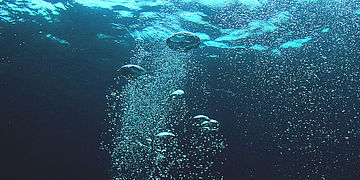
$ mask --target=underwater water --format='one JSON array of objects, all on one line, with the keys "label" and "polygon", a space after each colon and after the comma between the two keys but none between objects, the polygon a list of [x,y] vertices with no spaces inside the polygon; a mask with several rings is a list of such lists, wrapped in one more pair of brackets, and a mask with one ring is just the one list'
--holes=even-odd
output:
[{"label": "underwater water", "polygon": [[0,2],[0,125],[2,154],[0,179],[223,179],[227,180],[250,179],[360,179],[360,149],[360,2],[352,0],[159,0],[6,0]]}]

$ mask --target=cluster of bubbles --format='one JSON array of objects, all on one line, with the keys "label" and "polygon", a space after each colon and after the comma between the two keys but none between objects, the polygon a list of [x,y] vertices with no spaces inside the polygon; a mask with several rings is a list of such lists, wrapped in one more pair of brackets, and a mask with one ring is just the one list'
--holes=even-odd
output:
[{"label": "cluster of bubbles", "polygon": [[[236,72],[228,72],[232,78],[228,81],[232,88],[240,90],[235,95],[238,102],[236,111],[240,135],[237,140],[245,144],[244,149],[253,151],[260,157],[270,159],[269,171],[275,175],[275,179],[328,179],[337,178],[352,179],[359,176],[359,171],[357,167],[360,161],[360,152],[358,147],[360,140],[357,133],[360,126],[359,116],[360,112],[359,90],[360,80],[358,57],[359,53],[359,43],[354,41],[359,40],[359,33],[354,31],[359,23],[359,18],[355,18],[349,5],[344,6],[333,1],[320,2],[293,5],[288,11],[294,15],[289,24],[280,27],[282,31],[297,32],[295,38],[305,37],[307,33],[315,31],[315,27],[306,25],[316,21],[319,28],[330,27],[331,33],[321,34],[303,48],[283,50],[283,54],[279,56],[249,52],[242,54],[233,55],[233,59],[226,59],[228,65],[232,63],[230,68]],[[229,9],[222,18],[235,19],[228,22],[234,22],[241,15],[240,10],[233,10]],[[264,8],[267,15],[285,7],[279,3],[276,8],[269,6]],[[262,170],[248,168],[248,173],[255,176]],[[267,34],[267,38],[277,38],[277,33]],[[228,25],[242,25],[234,23],[223,24]],[[259,41],[259,37],[251,39]],[[261,14],[254,11],[254,15]],[[273,42],[269,40],[265,43]]]},{"label": "cluster of bubbles", "polygon": [[[226,106],[236,117],[236,131],[229,132],[228,138],[239,144],[239,149],[233,146],[233,158],[241,161],[243,177],[262,179],[261,175],[272,175],[276,179],[316,179],[339,178],[351,179],[359,176],[358,166],[360,159],[358,146],[360,142],[360,108],[359,37],[359,16],[352,11],[359,8],[357,3],[330,1],[304,2],[276,1],[265,4],[263,8],[251,11],[234,5],[220,9],[212,9],[208,17],[218,28],[238,30],[246,29],[252,34],[247,38],[240,38],[234,44],[248,47],[259,44],[274,48],[280,48],[283,43],[310,37],[306,45],[294,48],[282,48],[279,54],[268,51],[259,52],[251,50],[218,50],[219,54],[199,53],[198,57],[218,61],[218,63],[203,64],[206,70],[196,69],[196,73],[206,74],[222,86],[211,92],[206,83],[199,80],[208,80],[205,74],[203,78],[185,77],[189,70],[188,59],[192,57],[190,49],[197,47],[196,37],[187,37],[185,33],[175,34],[165,42],[153,45],[154,49],[148,48],[137,48],[139,54],[130,62],[147,68],[136,68],[135,72],[146,72],[140,69],[147,69],[150,73],[137,74],[124,88],[114,87],[108,98],[110,123],[115,127],[111,129],[114,139],[109,149],[114,161],[115,177],[122,179],[129,177],[135,179],[218,179],[222,176],[216,168],[219,161],[217,155],[225,147],[220,125],[226,125],[221,119],[215,120],[205,115],[197,115],[199,111],[194,114],[185,101],[188,92],[183,92],[185,80],[195,80],[193,86],[200,87],[192,100],[221,94],[228,99]],[[282,23],[276,23],[272,17],[279,15],[279,9],[292,15]],[[276,25],[275,30],[270,32],[264,27],[270,23]],[[257,159],[268,164],[256,165],[250,163]],[[216,104],[217,98],[209,98],[212,104]],[[263,22],[259,27],[250,25]],[[240,156],[245,152],[252,156]],[[329,33],[322,33],[325,29],[329,29]],[[186,41],[193,41],[188,47]],[[145,61],[148,57],[152,62]],[[202,105],[197,104],[195,109]]]},{"label": "cluster of bubbles", "polygon": [[[225,146],[223,135],[217,132],[219,125],[218,121],[208,118],[196,125],[192,120],[199,120],[199,116],[190,119],[185,99],[185,91],[180,89],[184,87],[187,73],[187,63],[191,57],[189,50],[198,46],[200,42],[198,37],[191,33],[182,32],[173,35],[167,40],[167,44],[160,42],[150,45],[146,50],[144,44],[136,49],[132,64],[124,65],[119,69],[121,76],[116,78],[116,86],[111,88],[111,93],[107,95],[108,105],[107,111],[110,127],[107,133],[112,136],[112,142],[103,146],[109,151],[113,165],[113,179],[217,179],[223,177],[216,167],[224,162],[218,160],[218,155]],[[120,84],[125,78],[127,81],[125,87]],[[147,72],[144,67],[152,71]]]},{"label": "cluster of bubbles", "polygon": [[192,118],[195,122],[198,125],[196,126],[200,126],[202,130],[207,131],[218,131],[219,123],[217,120],[211,119],[207,116],[205,115],[197,115]]}]

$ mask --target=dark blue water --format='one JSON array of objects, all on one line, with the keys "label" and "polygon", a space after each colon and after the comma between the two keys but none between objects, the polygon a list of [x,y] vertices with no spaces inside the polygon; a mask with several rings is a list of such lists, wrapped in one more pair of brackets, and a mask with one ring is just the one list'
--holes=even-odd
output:
[{"label": "dark blue water", "polygon": [[[201,9],[208,14],[209,22],[223,29],[246,25],[254,19],[265,19],[271,17],[270,12],[289,11],[295,18],[277,28],[271,35],[264,33],[256,37],[243,38],[229,44],[251,46],[264,43],[272,48],[292,40],[312,36],[311,42],[298,48],[281,49],[281,55],[275,55],[269,51],[259,51],[248,48],[241,52],[231,49],[204,47],[193,50],[189,72],[189,79],[185,81],[186,101],[189,110],[187,117],[197,114],[206,114],[222,122],[219,133],[223,134],[227,147],[214,158],[216,171],[225,179],[360,179],[358,167],[360,163],[360,52],[359,15],[353,12],[360,8],[359,3],[354,1],[319,1],[300,5],[293,2],[281,1],[269,3],[262,8],[251,10],[233,5],[221,12],[221,17],[228,17],[226,23],[217,17],[218,13],[211,8],[184,4],[183,9]],[[100,8],[90,8],[71,1],[62,2],[69,5],[56,16],[51,24],[40,15],[35,16],[13,10],[12,19],[26,19],[12,24],[1,18],[0,25],[0,113],[1,167],[0,179],[111,179],[114,173],[111,157],[102,148],[101,141],[111,142],[111,138],[103,134],[109,129],[106,97],[112,88],[125,85],[127,81],[121,80],[118,86],[113,79],[119,75],[117,71],[123,64],[129,63],[135,48],[135,39],[127,30],[131,25],[139,23],[140,28],[145,25],[135,18],[118,19],[112,10]],[[218,37],[220,33],[195,24],[185,23],[184,28]],[[96,34],[105,34],[116,38],[98,39]],[[113,29],[114,20],[125,29]],[[147,7],[147,11],[157,11],[157,7]],[[325,27],[331,30],[327,33],[319,33]],[[129,10],[118,5],[114,10]],[[210,58],[206,54],[216,54],[218,58]],[[3,1],[2,5],[16,1]],[[57,38],[47,37],[48,32]],[[131,175],[123,175],[128,179],[132,179]]]}]

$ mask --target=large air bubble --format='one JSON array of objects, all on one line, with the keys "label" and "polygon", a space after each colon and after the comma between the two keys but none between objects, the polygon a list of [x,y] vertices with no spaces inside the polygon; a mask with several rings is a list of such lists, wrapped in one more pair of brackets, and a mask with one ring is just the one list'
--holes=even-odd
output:
[{"label": "large air bubble", "polygon": [[170,36],[166,41],[167,44],[169,48],[174,50],[182,52],[186,52],[192,49],[197,48],[200,44],[200,38],[196,35],[192,33],[188,32],[179,32]]},{"label": "large air bubble", "polygon": [[208,116],[204,115],[197,115],[192,118],[192,119],[196,121],[209,121],[210,119]]},{"label": "large air bubble", "polygon": [[156,137],[175,137],[175,134],[174,134],[170,132],[161,132],[157,134]]},{"label": "large air bubble", "polygon": [[140,66],[139,65],[129,64],[127,65],[125,65],[121,67],[118,71],[120,72],[122,76],[131,77],[136,77],[142,75],[144,75],[146,72],[146,70]]},{"label": "large air bubble", "polygon": [[177,90],[173,92],[169,95],[174,98],[177,97],[182,97],[180,96],[184,95],[184,91],[182,90]]},{"label": "large air bubble", "polygon": [[208,116],[204,115],[197,115],[192,118],[193,122],[194,120],[195,125],[201,128],[201,130],[206,131],[204,132],[213,131],[218,131],[219,127],[219,122],[217,120],[209,118]]}]

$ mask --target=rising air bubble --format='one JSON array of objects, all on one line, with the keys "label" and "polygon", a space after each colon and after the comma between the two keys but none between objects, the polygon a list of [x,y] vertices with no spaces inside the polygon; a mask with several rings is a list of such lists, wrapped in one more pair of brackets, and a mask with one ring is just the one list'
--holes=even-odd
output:
[{"label": "rising air bubble", "polygon": [[131,77],[137,77],[141,75],[144,75],[146,72],[146,70],[140,66],[139,65],[129,64],[127,65],[125,65],[121,67],[118,71],[120,72],[122,76]]},{"label": "rising air bubble", "polygon": [[204,115],[197,115],[192,118],[195,121],[196,125],[196,126],[200,126],[202,130],[209,131],[217,131],[219,127],[219,122],[217,120],[209,118],[208,116]]},{"label": "rising air bubble", "polygon": [[200,44],[200,38],[196,35],[192,33],[188,32],[179,32],[170,36],[166,41],[167,44],[169,48],[174,50],[182,52],[186,52],[192,49],[197,48]]},{"label": "rising air bubble", "polygon": [[170,94],[171,97],[176,97],[181,96],[185,93],[184,92],[183,90],[177,90],[175,91]]},{"label": "rising air bubble", "polygon": [[161,132],[157,134],[156,137],[171,137],[169,136],[175,137],[175,134],[168,132]]}]

